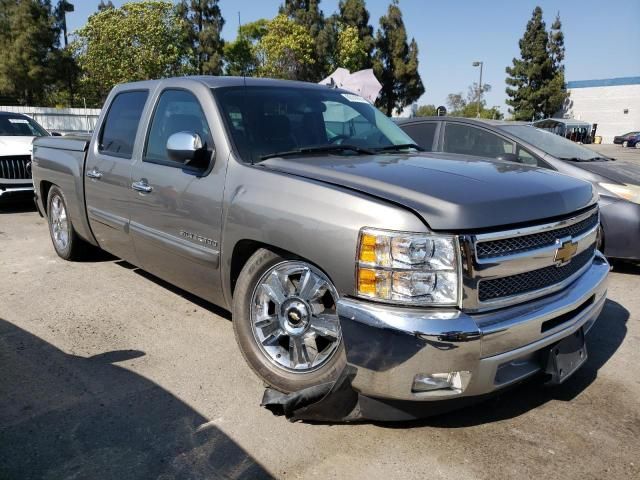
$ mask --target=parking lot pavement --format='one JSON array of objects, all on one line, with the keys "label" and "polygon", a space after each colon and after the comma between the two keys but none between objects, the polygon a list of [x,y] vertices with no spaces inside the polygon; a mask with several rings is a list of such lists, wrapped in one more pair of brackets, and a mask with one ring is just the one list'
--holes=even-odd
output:
[{"label": "parking lot pavement", "polygon": [[603,155],[614,158],[617,160],[625,162],[633,162],[640,165],[640,148],[624,148],[620,145],[608,144],[590,144],[585,146],[602,154]]},{"label": "parking lot pavement", "polygon": [[27,202],[0,207],[0,479],[65,478],[303,478],[574,478],[587,479],[640,478],[640,377],[640,268],[624,265],[610,276],[609,302],[588,338],[589,360],[564,386],[543,390],[536,382],[528,383],[489,402],[438,417],[407,424],[323,425],[287,422],[259,406],[264,387],[245,364],[235,344],[229,314],[107,255],[82,263],[63,262],[53,252],[45,223]]}]

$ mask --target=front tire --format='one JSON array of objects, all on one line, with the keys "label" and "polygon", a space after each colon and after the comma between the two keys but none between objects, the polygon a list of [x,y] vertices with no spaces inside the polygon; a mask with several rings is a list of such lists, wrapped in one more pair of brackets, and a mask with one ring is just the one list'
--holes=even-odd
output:
[{"label": "front tire", "polygon": [[314,266],[291,256],[282,256],[265,249],[259,249],[246,263],[239,276],[234,293],[233,314],[233,326],[237,342],[248,364],[260,378],[270,386],[287,393],[335,380],[340,374],[346,363],[339,320],[336,311],[337,291],[326,275]]},{"label": "front tire", "polygon": [[625,148],[628,146],[628,140],[627,142],[626,140],[622,142],[622,147]]},{"label": "front tire", "polygon": [[47,215],[50,234],[55,251],[62,258],[66,260],[76,260],[81,258],[85,252],[86,244],[77,234],[68,215],[67,203],[64,195],[61,189],[56,186],[52,186],[49,191],[47,199]]}]

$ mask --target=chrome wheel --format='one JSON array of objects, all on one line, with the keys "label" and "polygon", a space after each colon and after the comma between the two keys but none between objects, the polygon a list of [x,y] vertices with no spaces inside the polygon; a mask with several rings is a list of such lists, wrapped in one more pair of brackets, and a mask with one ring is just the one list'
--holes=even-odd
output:
[{"label": "chrome wheel", "polygon": [[341,335],[339,320],[336,311],[337,292],[325,275],[313,266],[299,261],[286,261],[273,266],[263,274],[252,294],[250,315],[253,335],[260,349],[271,362],[285,370],[297,373],[306,373],[319,369],[329,361],[340,345]]},{"label": "chrome wheel", "polygon": [[626,148],[628,145],[628,141],[623,141],[622,143],[622,147]]},{"label": "chrome wheel", "polygon": [[60,196],[56,195],[51,199],[50,210],[50,217],[52,238],[58,250],[63,251],[66,249],[69,243],[70,232],[66,209],[63,201]]}]

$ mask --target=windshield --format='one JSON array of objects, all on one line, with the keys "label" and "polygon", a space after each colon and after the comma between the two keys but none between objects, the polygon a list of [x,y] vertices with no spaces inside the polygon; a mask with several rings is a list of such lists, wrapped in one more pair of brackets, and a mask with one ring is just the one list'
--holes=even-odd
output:
[{"label": "windshield", "polygon": [[555,134],[531,126],[523,125],[501,125],[499,128],[529,143],[547,153],[557,158],[564,159],[590,160],[603,158],[598,153]]},{"label": "windshield", "polygon": [[330,149],[334,153],[357,155],[364,150],[374,151],[397,145],[413,144],[413,140],[375,107],[359,96],[331,89],[317,89],[289,87],[232,87],[215,89],[214,93],[222,108],[231,136],[243,161],[256,162],[275,153],[286,152],[313,147],[343,145],[357,147],[362,150]]},{"label": "windshield", "polygon": [[31,137],[34,136],[39,137],[49,135],[42,127],[32,120],[26,117],[19,115],[5,115],[0,115],[0,136],[27,136]]}]

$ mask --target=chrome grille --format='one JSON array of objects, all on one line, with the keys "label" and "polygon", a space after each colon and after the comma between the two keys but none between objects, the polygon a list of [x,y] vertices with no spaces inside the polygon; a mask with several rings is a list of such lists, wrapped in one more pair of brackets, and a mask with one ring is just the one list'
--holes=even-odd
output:
[{"label": "chrome grille", "polygon": [[0,179],[21,180],[21,179],[28,180],[32,178],[30,169],[28,167],[28,163],[31,161],[30,156],[25,156],[0,157]]},{"label": "chrome grille", "polygon": [[491,257],[498,257],[520,253],[536,249],[542,247],[552,245],[560,238],[577,236],[594,228],[598,223],[598,212],[575,224],[555,229],[533,234],[491,241],[479,242],[476,246],[477,257],[480,259]]},{"label": "chrome grille", "polygon": [[[459,235],[459,241],[463,257],[462,294],[462,307],[468,311],[482,311],[522,303],[563,289],[578,275],[586,270],[594,257],[599,223],[599,209],[595,206],[590,209],[566,218],[547,223],[490,233]],[[573,249],[573,257],[564,265],[564,255]]]},{"label": "chrome grille", "polygon": [[595,249],[595,245],[592,246],[577,255],[566,265],[558,267],[554,265],[548,267],[506,277],[499,278],[491,280],[483,280],[479,282],[479,300],[483,301],[520,294],[537,290],[562,282],[566,280],[583,268],[593,257]]}]

